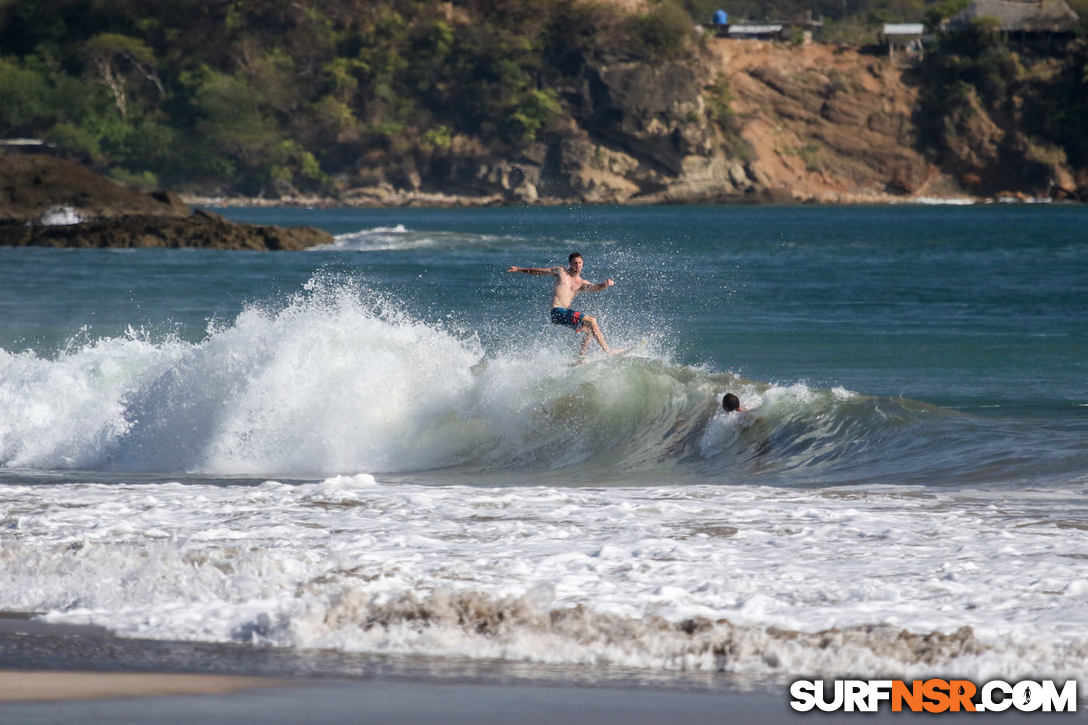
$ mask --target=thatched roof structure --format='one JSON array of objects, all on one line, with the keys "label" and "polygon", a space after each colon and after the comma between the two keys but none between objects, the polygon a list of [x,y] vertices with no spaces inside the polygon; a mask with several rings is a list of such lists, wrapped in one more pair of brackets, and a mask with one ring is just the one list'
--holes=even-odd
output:
[{"label": "thatched roof structure", "polygon": [[1002,30],[1008,32],[1049,33],[1059,33],[1072,32],[1080,18],[1064,0],[973,0],[969,6],[948,21],[946,27],[953,30],[965,28],[973,21],[982,17],[993,17],[1000,21]]}]

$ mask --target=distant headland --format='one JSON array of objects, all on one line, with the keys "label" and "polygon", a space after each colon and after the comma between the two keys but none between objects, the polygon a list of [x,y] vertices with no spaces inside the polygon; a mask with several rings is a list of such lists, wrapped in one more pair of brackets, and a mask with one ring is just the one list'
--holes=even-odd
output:
[{"label": "distant headland", "polygon": [[743,0],[719,10],[696,0],[512,0],[500,4],[337,0],[321,4],[210,4],[199,14],[171,4],[131,4],[115,12],[71,0],[48,6],[15,0],[0,7],[0,93],[0,145],[25,153],[17,139],[39,139],[41,149],[79,162],[129,186],[170,189],[189,202],[366,206],[465,206],[525,204],[878,203],[940,199],[1088,200],[1088,21],[1076,13],[1088,0],[955,0],[880,8],[891,22],[862,27],[867,12],[836,3],[782,22],[752,14],[796,11],[799,2],[759,3]]}]

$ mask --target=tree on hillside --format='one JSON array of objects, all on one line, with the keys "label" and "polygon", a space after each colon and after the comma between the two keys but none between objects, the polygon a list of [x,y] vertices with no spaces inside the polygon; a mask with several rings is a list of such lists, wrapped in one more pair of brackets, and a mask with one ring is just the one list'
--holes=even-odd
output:
[{"label": "tree on hillside", "polygon": [[162,83],[155,71],[155,57],[153,51],[141,40],[116,33],[101,33],[88,40],[84,47],[88,59],[97,74],[97,80],[111,92],[117,107],[123,118],[127,118],[128,112],[127,91],[133,76],[138,76],[152,83],[156,87],[161,99],[165,94]]}]

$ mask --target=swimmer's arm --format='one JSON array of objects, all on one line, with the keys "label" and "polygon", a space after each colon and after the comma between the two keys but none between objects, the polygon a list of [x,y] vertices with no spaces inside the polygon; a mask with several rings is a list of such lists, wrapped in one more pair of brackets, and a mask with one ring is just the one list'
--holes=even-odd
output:
[{"label": "swimmer's arm", "polygon": [[588,282],[584,283],[581,289],[584,291],[595,292],[603,290],[615,284],[613,279],[609,278],[603,282],[594,284]]},{"label": "swimmer's arm", "polygon": [[540,268],[527,268],[512,266],[505,271],[510,272],[519,272],[537,276],[546,276],[558,274],[560,267]]}]

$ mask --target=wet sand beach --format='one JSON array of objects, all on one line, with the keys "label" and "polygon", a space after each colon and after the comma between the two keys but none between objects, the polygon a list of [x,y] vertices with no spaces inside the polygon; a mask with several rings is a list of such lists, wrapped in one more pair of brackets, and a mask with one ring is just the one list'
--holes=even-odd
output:
[{"label": "wet sand beach", "polygon": [[[99,628],[52,625],[9,613],[0,618],[0,724],[39,725],[73,722],[172,725],[220,725],[255,722],[277,725],[303,722],[483,725],[516,722],[522,725],[628,725],[632,723],[793,723],[804,719],[822,723],[889,723],[911,718],[910,714],[796,713],[789,708],[786,682],[776,689],[751,689],[745,681],[707,672],[664,675],[598,668],[552,668],[524,663],[486,663],[420,658],[387,658],[230,645],[120,639]],[[1002,714],[1000,723],[1062,722],[1063,714]],[[968,714],[944,714],[955,719]]]},{"label": "wet sand beach", "polygon": [[0,702],[37,702],[93,699],[135,696],[200,695],[233,694],[248,688],[282,685],[287,682],[268,678],[214,675],[163,673],[121,673],[46,671],[24,671],[2,670],[0,674]]}]

